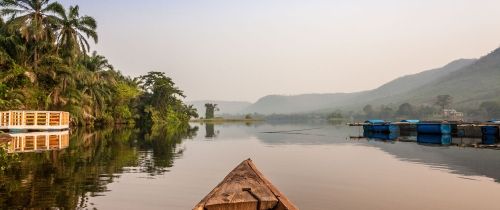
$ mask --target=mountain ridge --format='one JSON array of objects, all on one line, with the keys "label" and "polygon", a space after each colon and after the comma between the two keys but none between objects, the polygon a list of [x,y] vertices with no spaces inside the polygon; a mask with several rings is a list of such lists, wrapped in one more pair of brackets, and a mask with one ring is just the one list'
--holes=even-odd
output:
[{"label": "mountain ridge", "polygon": [[374,89],[364,91],[349,93],[343,93],[305,94],[288,96],[280,95],[269,95],[263,97],[243,111],[248,113],[275,114],[285,114],[311,112],[317,112],[330,111],[333,109],[347,109],[358,108],[367,104],[373,101],[376,102],[385,98],[390,98],[396,95],[408,92],[437,80],[451,73],[459,70],[472,64],[479,59],[465,59],[461,58],[453,61],[439,68],[432,69],[413,74],[401,76]]}]

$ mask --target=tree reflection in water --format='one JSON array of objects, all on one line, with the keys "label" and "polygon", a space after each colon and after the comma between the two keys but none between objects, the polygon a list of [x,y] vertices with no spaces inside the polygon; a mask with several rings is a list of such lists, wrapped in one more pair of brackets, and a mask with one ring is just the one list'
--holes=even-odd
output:
[{"label": "tree reflection in water", "polygon": [[70,146],[63,150],[18,154],[20,161],[12,167],[0,172],[0,208],[44,208],[57,207],[66,209],[87,208],[88,196],[98,196],[103,192],[107,192],[107,184],[111,183],[123,173],[146,173],[152,176],[164,173],[173,165],[174,159],[182,155],[184,149],[178,148],[184,139],[193,137],[199,128],[170,129],[165,127],[154,127],[148,130],[128,129],[111,129],[95,131],[77,130],[71,134]]}]

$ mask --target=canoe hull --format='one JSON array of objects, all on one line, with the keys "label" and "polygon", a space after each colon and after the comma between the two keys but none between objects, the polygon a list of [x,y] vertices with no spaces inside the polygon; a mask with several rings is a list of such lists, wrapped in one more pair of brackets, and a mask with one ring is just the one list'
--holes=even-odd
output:
[{"label": "canoe hull", "polygon": [[226,176],[223,181],[216,186],[213,190],[194,207],[193,210],[257,210],[298,210],[298,208],[293,204],[259,171],[249,158],[241,163]]}]

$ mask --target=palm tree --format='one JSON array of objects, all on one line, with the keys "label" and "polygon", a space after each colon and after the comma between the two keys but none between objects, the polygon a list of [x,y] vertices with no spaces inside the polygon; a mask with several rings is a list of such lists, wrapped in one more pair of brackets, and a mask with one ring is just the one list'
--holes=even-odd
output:
[{"label": "palm tree", "polygon": [[100,55],[99,56],[95,50],[90,57],[85,57],[82,62],[86,69],[92,72],[98,72],[105,71],[114,70],[114,68],[104,56]]},{"label": "palm tree", "polygon": [[60,19],[56,19],[59,28],[57,37],[58,45],[58,49],[64,49],[63,56],[69,58],[75,58],[82,53],[85,54],[89,51],[90,45],[87,38],[91,38],[96,44],[98,41],[98,36],[96,31],[97,27],[97,24],[95,19],[89,16],[80,16],[79,11],[79,6],[70,6],[68,11],[64,10],[60,13],[58,13],[61,17]]},{"label": "palm tree", "polygon": [[19,32],[22,38],[24,38],[27,43],[32,41],[33,47],[33,55],[32,59],[34,68],[36,69],[38,64],[38,52],[42,46],[44,46],[43,42],[51,43],[54,39],[54,31],[56,27],[56,23],[61,19],[55,15],[64,13],[64,9],[62,5],[56,2],[49,3],[50,0],[1,0],[0,5],[2,8],[0,11],[0,15],[11,17],[7,23],[10,29]]},{"label": "palm tree", "polygon": [[88,105],[86,106],[93,109],[87,111],[89,113],[93,113],[95,117],[105,110],[111,99],[112,93],[110,84],[105,80],[102,79],[99,73],[93,72],[95,73],[87,74],[82,82],[83,88],[82,92],[86,97],[87,101],[85,99],[84,104]]}]

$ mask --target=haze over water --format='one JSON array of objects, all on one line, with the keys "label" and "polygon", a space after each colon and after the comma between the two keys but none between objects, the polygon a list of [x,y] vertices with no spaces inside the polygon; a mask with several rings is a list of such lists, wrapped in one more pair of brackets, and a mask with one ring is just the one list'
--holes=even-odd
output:
[{"label": "haze over water", "polygon": [[[73,132],[68,148],[57,151],[23,155],[23,172],[16,176],[0,175],[3,185],[0,189],[0,206],[41,208],[50,207],[116,209],[190,209],[242,160],[252,158],[259,169],[286,195],[302,209],[314,210],[331,209],[497,209],[497,199],[500,195],[500,157],[497,150],[450,146],[420,145],[415,142],[383,141],[348,138],[361,135],[359,128],[321,124],[259,124],[255,125],[233,124],[209,125],[191,124],[196,128],[186,135],[172,135],[164,131],[150,133],[147,139],[129,129],[100,131],[92,133]],[[270,131],[285,131],[285,133],[264,133]],[[14,183],[25,183],[18,186]]]}]

